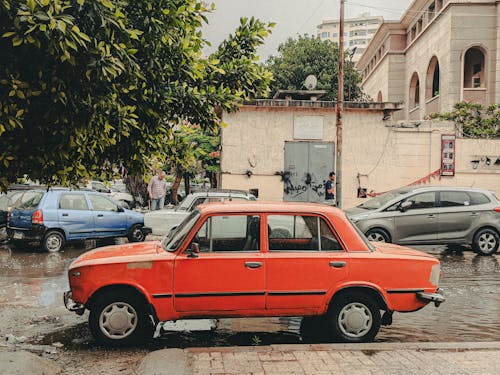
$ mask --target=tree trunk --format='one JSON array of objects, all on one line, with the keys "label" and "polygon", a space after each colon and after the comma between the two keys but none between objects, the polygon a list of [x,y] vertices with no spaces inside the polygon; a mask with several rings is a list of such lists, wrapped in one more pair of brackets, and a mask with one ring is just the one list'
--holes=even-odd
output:
[{"label": "tree trunk", "polygon": [[182,170],[176,170],[175,180],[174,181],[172,185],[171,194],[171,203],[172,201],[174,205],[177,205],[179,203],[177,198],[178,194],[178,190],[183,174]]},{"label": "tree trunk", "polygon": [[132,196],[134,197],[135,203],[142,207],[146,206],[149,199],[146,182],[145,184],[142,176],[136,174],[132,175],[128,175],[125,179],[125,183],[127,188]]},{"label": "tree trunk", "polygon": [[184,183],[186,197],[190,192],[190,178],[189,173],[184,173]]}]

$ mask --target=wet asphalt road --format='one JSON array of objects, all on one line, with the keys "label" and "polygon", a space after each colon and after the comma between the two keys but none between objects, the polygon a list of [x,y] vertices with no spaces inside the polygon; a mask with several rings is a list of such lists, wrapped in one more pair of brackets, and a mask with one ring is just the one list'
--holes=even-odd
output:
[{"label": "wet asphalt road", "polygon": [[[447,301],[438,308],[430,304],[420,311],[406,314],[395,313],[393,326],[382,328],[376,340],[380,342],[404,342],[427,341],[431,342],[484,341],[498,340],[500,336],[500,253],[490,257],[478,256],[465,247],[448,248],[444,246],[415,247],[432,254],[441,260],[443,275],[440,286],[445,290]],[[62,293],[68,289],[66,269],[74,258],[93,247],[91,243],[84,247],[66,248],[62,253],[50,254],[27,249],[10,249],[6,246],[0,246],[0,335],[4,336],[11,331],[18,335],[24,333],[17,325],[28,320],[36,335],[25,334],[33,343],[50,345],[55,342],[62,342],[66,348],[77,350],[95,346],[86,325],[87,314],[80,318],[62,308]],[[184,322],[174,331],[167,331],[157,340],[142,349],[174,347],[257,345],[284,343],[302,343],[299,333],[300,318],[257,318],[253,319],[224,319],[217,321]]]}]

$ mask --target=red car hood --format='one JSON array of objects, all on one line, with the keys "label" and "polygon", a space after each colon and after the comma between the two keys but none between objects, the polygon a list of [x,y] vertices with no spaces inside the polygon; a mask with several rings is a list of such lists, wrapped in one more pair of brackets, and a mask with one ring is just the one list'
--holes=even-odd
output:
[{"label": "red car hood", "polygon": [[371,242],[379,252],[386,254],[399,255],[414,256],[432,258],[436,258],[432,255],[428,254],[424,252],[394,244],[387,243],[381,242]]},{"label": "red car hood", "polygon": [[72,268],[90,265],[129,262],[151,261],[157,258],[159,251],[163,254],[169,254],[161,248],[161,244],[158,240],[138,243],[109,246],[96,249],[83,254],[79,257],[71,264],[70,269]]}]

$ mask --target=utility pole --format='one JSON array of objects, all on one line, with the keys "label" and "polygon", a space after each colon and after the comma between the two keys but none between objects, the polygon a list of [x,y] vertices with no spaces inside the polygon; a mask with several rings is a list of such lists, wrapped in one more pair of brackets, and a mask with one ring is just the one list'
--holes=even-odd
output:
[{"label": "utility pole", "polygon": [[340,13],[339,36],[339,49],[338,72],[338,93],[336,107],[336,198],[337,206],[341,208],[342,206],[342,123],[343,101],[343,92],[344,86],[343,82],[344,44],[344,0],[340,0]]}]

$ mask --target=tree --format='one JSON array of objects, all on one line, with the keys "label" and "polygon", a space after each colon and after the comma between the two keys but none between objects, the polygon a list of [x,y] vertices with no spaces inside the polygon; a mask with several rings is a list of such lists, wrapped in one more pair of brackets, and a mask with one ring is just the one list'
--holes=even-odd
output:
[{"label": "tree", "polygon": [[102,0],[0,0],[0,150],[0,187],[5,187],[21,173],[45,183],[66,185],[103,171],[103,166],[123,163],[130,173],[143,173],[150,157],[163,151],[163,142],[171,136],[173,127],[185,121],[205,129],[214,129],[220,125],[220,110],[235,111],[239,101],[253,94],[266,94],[271,75],[255,63],[253,50],[270,31],[270,26],[253,19],[243,20],[238,33],[229,38],[229,45],[207,59],[201,57],[205,44],[200,29],[208,9],[198,0],[146,0],[133,2]]},{"label": "tree", "polygon": [[483,105],[469,102],[460,102],[455,104],[451,112],[440,114],[434,114],[430,117],[442,120],[453,121],[458,132],[460,134],[465,137],[476,138],[500,138],[500,104],[494,104],[485,108]]},{"label": "tree", "polygon": [[[278,47],[278,55],[270,57],[266,62],[267,68],[272,72],[274,79],[271,85],[271,96],[279,89],[292,90],[300,90],[305,89],[304,84],[305,78],[309,75],[315,75],[318,81],[316,89],[328,91],[322,99],[329,100],[336,100],[338,89],[338,65],[339,51],[337,43],[327,40],[322,41],[318,37],[303,35],[296,39],[290,38]],[[344,100],[349,101],[363,100],[365,98],[360,87],[361,77],[358,71],[354,67],[346,52],[344,64]]]}]

